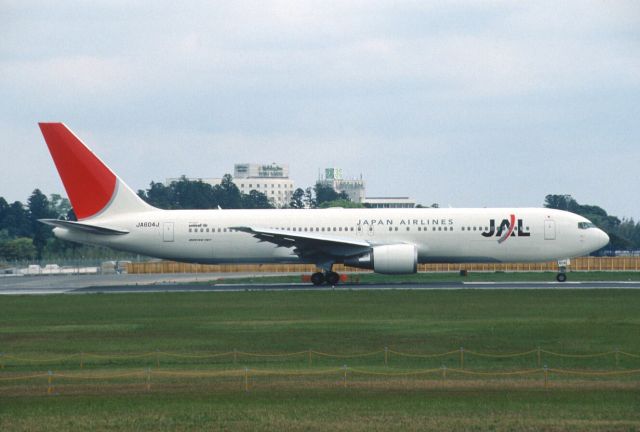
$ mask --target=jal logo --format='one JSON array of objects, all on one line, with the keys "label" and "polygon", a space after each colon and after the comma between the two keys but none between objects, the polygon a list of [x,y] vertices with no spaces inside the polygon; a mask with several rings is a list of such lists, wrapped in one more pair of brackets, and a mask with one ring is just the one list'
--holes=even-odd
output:
[{"label": "jal logo", "polygon": [[530,232],[526,232],[523,227],[523,219],[517,219],[517,232],[516,229],[516,216],[512,213],[509,219],[503,219],[496,228],[496,219],[490,219],[489,224],[489,231],[485,231],[480,234],[485,237],[492,237],[494,236],[499,237],[498,242],[500,244],[506,241],[510,236],[526,237],[530,237]]}]

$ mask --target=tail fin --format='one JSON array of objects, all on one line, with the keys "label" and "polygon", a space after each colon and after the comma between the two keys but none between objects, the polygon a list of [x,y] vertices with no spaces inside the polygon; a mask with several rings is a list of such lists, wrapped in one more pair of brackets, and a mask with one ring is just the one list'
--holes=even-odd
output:
[{"label": "tail fin", "polygon": [[143,201],[114,173],[70,130],[62,123],[38,123],[77,217],[81,220],[92,218],[103,215],[113,215],[122,213],[146,211],[155,209]]}]

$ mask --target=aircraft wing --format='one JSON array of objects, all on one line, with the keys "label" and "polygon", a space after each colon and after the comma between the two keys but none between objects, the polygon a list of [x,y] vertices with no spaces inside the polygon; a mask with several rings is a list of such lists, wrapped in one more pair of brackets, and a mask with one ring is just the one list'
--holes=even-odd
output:
[{"label": "aircraft wing", "polygon": [[369,242],[362,240],[322,234],[311,232],[299,232],[278,230],[244,226],[230,227],[238,231],[249,233],[261,241],[273,243],[279,247],[291,247],[295,248],[295,253],[302,258],[311,259],[318,261],[325,259],[350,257],[360,255],[367,252],[372,248]]}]

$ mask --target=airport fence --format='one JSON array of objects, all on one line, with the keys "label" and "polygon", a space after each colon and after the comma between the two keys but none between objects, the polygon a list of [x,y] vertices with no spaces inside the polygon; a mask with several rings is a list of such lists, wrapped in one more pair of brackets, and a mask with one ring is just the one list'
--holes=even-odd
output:
[{"label": "airport fence", "polygon": [[536,348],[520,352],[484,352],[461,348],[438,353],[408,352],[386,347],[376,351],[356,353],[331,353],[311,349],[291,352],[267,353],[236,350],[206,353],[167,352],[158,350],[140,353],[73,353],[65,355],[22,356],[6,353],[0,354],[0,395],[109,393],[150,391],[155,388],[159,391],[201,387],[209,389],[247,391],[257,388],[297,389],[355,387],[395,388],[476,387],[560,388],[564,386],[591,388],[640,388],[640,355],[619,349],[594,353],[568,353]]},{"label": "airport fence", "polygon": [[82,369],[94,367],[115,366],[151,366],[159,368],[163,365],[171,367],[189,365],[231,367],[241,364],[246,365],[266,364],[279,366],[302,365],[309,367],[340,364],[344,361],[370,366],[395,367],[400,368],[422,366],[428,363],[456,367],[461,370],[478,364],[486,368],[492,367],[491,362],[498,367],[505,367],[507,360],[513,360],[512,367],[527,364],[534,368],[539,368],[551,364],[580,367],[580,361],[588,361],[591,366],[626,368],[640,366],[640,353],[633,353],[616,348],[606,352],[588,353],[572,353],[552,351],[539,347],[519,352],[485,352],[472,350],[461,347],[449,351],[433,353],[402,351],[387,347],[378,350],[358,353],[337,353],[325,352],[312,349],[288,352],[250,352],[235,349],[223,352],[173,352],[157,350],[139,353],[101,353],[81,352],[58,355],[34,355],[28,356],[9,353],[0,353],[0,371],[18,370],[40,365],[57,366]]},{"label": "airport fence", "polygon": [[309,369],[270,369],[245,367],[225,370],[166,370],[150,368],[114,372],[94,371],[89,373],[73,371],[48,371],[26,374],[0,374],[0,396],[32,394],[55,395],[67,392],[74,394],[89,392],[109,393],[139,391],[150,392],[156,385],[159,391],[176,389],[176,385],[194,387],[203,386],[248,392],[261,386],[270,389],[276,386],[292,390],[334,387],[340,388],[376,386],[374,388],[431,388],[446,387],[479,388],[489,386],[500,388],[516,386],[520,388],[561,388],[565,386],[591,388],[639,388],[638,381],[615,382],[621,378],[634,378],[640,375],[640,369],[618,370],[578,370],[547,367],[498,371],[484,371],[442,367],[399,371],[356,367],[345,365],[340,367]]},{"label": "airport fence", "polygon": [[[255,265],[243,264],[233,264],[211,265],[181,263],[170,261],[161,261],[157,262],[133,262],[128,264],[128,274],[176,273],[310,273],[316,271],[316,266],[308,264],[259,264]],[[464,270],[471,272],[553,272],[558,271],[558,265],[556,261],[537,263],[427,263],[418,265],[418,272],[458,272]],[[569,268],[572,271],[640,271],[640,256],[627,256],[625,257],[583,257],[572,259]],[[369,273],[370,270],[355,268],[339,264],[334,266],[334,270],[339,273]]]}]

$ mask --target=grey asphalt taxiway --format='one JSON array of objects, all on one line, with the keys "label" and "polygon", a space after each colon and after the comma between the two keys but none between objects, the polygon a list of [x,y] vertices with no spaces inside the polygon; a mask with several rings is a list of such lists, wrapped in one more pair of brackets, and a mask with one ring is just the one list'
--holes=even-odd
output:
[{"label": "grey asphalt taxiway", "polygon": [[[376,283],[366,284],[346,283],[335,286],[314,287],[308,283],[247,284],[241,283],[232,283],[231,279],[258,276],[255,274],[178,274],[124,275],[28,276],[0,276],[0,295],[58,294],[121,293],[195,292],[210,291],[214,292],[235,291],[263,291],[343,289],[348,290],[452,290],[475,289],[640,289],[640,282],[536,282],[438,282],[416,283]],[[261,272],[260,276],[270,276]]]}]

